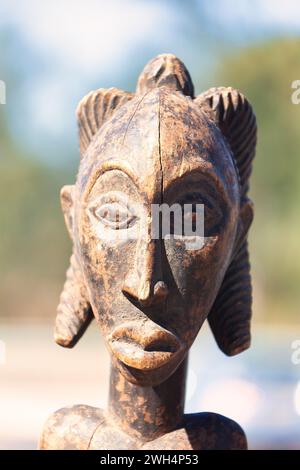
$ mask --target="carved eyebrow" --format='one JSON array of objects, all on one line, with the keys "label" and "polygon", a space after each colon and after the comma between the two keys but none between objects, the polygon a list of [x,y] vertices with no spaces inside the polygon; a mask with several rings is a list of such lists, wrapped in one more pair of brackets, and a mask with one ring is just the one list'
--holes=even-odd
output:
[{"label": "carved eyebrow", "polygon": [[[165,188],[166,193],[172,193],[178,190],[178,188],[187,183],[195,183],[202,180],[206,185],[218,193],[222,195],[227,201],[231,198],[228,197],[228,189],[226,184],[220,176],[210,166],[206,166],[202,169],[197,168],[190,170],[188,170],[170,182],[166,189]],[[185,192],[190,192],[187,187]],[[201,187],[198,188],[201,190]]]},{"label": "carved eyebrow", "polygon": [[92,178],[87,187],[85,193],[89,194],[92,190],[99,177],[106,172],[114,170],[118,170],[122,172],[127,175],[137,188],[140,188],[140,183],[137,176],[128,162],[121,162],[117,160],[110,160],[101,164],[101,166],[97,167],[93,174]]}]

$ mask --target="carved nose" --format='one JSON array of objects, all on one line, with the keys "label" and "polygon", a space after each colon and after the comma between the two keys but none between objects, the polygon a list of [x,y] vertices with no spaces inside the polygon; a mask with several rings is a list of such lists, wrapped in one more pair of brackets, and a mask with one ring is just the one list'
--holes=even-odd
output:
[{"label": "carved nose", "polygon": [[131,278],[127,278],[123,286],[122,291],[127,297],[131,298],[136,301],[145,306],[149,306],[155,304],[163,303],[167,297],[169,292],[167,285],[164,281],[157,281],[153,288],[151,285],[151,281],[146,281],[143,283],[139,283],[139,285],[135,287],[135,283],[131,283]]},{"label": "carved nose", "polygon": [[158,303],[162,303],[166,298],[168,294],[168,287],[162,279],[163,277],[161,261],[161,249],[160,240],[152,239],[150,237],[147,239],[140,239],[136,249],[136,255],[131,269],[127,274],[122,289],[123,294],[131,300],[138,302],[142,305],[146,306]]}]

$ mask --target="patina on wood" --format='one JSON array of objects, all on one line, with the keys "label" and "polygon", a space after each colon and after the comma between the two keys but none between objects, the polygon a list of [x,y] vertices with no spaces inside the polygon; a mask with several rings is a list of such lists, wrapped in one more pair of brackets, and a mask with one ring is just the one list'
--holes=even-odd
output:
[{"label": "patina on wood", "polygon": [[[85,405],[66,407],[52,414],[46,423],[40,441],[40,449],[244,449],[248,446],[243,431],[234,421],[214,413],[183,414],[188,351],[206,318],[219,346],[228,355],[238,354],[250,346],[251,286],[247,244],[247,235],[253,216],[252,204],[247,195],[256,142],[256,120],[249,102],[239,91],[231,88],[212,88],[196,97],[190,76],[182,61],[170,54],[163,54],[149,62],[139,77],[136,94],[132,94],[114,88],[92,91],[80,102],[77,112],[80,140],[81,159],[76,184],[62,188],[61,198],[66,224],[73,242],[73,252],[56,319],[55,342],[65,347],[72,347],[82,335],[92,319],[96,318],[112,358],[109,406],[105,411]],[[179,203],[182,207],[186,202],[205,205],[205,241],[201,249],[187,249],[184,237],[152,237],[152,205]],[[126,207],[125,223],[122,217],[124,203]],[[110,215],[117,212],[119,216],[115,219]]]}]

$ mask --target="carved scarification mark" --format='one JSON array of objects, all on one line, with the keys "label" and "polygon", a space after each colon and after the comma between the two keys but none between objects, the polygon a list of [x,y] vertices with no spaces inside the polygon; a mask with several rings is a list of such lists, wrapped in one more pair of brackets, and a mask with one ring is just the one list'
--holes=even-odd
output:
[{"label": "carved scarification mark", "polygon": [[[158,150],[160,167],[161,177],[161,194],[160,203],[163,204],[164,202],[163,196],[164,192],[164,172],[162,159],[161,138],[161,96],[159,97],[158,110]],[[164,252],[163,254],[164,246],[162,242],[160,244],[160,257],[162,261],[164,254]],[[166,311],[167,303],[167,295],[162,306],[162,308],[164,312]]]},{"label": "carved scarification mark", "polygon": [[124,134],[122,142],[122,145],[124,145],[125,139],[129,128],[132,121],[132,120],[137,112],[141,104],[145,98],[148,93],[147,91],[142,97],[138,103],[137,104],[133,112],[128,121]]}]

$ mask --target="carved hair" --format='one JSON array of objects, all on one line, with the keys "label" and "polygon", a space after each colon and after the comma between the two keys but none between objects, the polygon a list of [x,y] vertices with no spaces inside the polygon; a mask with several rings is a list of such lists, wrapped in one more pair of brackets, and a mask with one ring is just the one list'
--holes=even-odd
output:
[{"label": "carved hair", "polygon": [[[252,298],[252,291],[247,240],[243,240],[237,248],[235,254],[227,271],[220,289],[208,318],[211,329],[221,350],[229,355],[235,355],[248,348],[251,340],[250,329]],[[195,101],[202,107],[221,130],[228,142],[238,171],[241,196],[241,207],[246,203],[249,186],[249,179],[252,167],[252,161],[255,155],[257,131],[256,120],[252,107],[244,96],[238,91],[230,87],[212,88],[198,96]],[[252,220],[252,214],[249,214],[249,226]]]},{"label": "carved hair", "polygon": [[[163,54],[150,61],[143,70],[138,80],[136,94],[142,94],[154,88],[163,86],[191,97],[220,129],[230,148],[240,181],[241,209],[246,206],[252,162],[255,154],[256,140],[256,119],[250,104],[239,91],[228,87],[211,88],[194,99],[194,88],[190,75],[183,63],[172,54]],[[252,297],[249,258],[246,239],[237,241],[233,257],[225,275],[222,284],[208,317],[210,327],[221,350],[229,355],[235,355],[250,346],[250,326]],[[86,287],[79,267],[74,254],[71,263],[57,313],[55,338],[58,343],[71,348],[81,336],[92,319],[92,315]],[[111,117],[115,110],[134,97],[134,95],[114,88],[100,89],[89,93],[79,104],[77,111],[81,157],[84,154],[94,136],[106,120]],[[251,213],[249,212],[249,226],[251,222]]]}]

